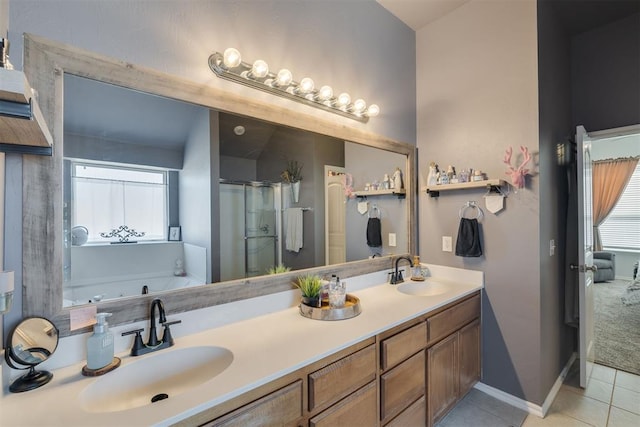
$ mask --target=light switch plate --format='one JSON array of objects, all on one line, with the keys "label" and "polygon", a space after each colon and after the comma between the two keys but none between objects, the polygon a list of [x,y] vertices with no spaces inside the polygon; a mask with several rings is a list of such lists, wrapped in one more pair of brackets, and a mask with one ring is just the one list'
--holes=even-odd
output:
[{"label": "light switch plate", "polygon": [[395,247],[396,245],[396,234],[394,233],[389,233],[388,238],[389,246],[391,247]]},{"label": "light switch plate", "polygon": [[442,236],[442,251],[447,252],[452,252],[452,237],[450,236]]}]

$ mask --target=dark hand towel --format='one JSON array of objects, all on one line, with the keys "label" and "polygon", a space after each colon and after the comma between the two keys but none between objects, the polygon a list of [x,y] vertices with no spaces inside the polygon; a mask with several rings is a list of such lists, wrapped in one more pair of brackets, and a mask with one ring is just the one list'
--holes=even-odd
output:
[{"label": "dark hand towel", "polygon": [[479,225],[477,219],[461,218],[458,233],[456,245],[456,255],[464,257],[480,257],[482,254],[479,232]]},{"label": "dark hand towel", "polygon": [[381,226],[381,222],[379,218],[369,218],[368,220],[366,233],[367,241],[367,245],[371,247],[378,247],[382,246]]}]

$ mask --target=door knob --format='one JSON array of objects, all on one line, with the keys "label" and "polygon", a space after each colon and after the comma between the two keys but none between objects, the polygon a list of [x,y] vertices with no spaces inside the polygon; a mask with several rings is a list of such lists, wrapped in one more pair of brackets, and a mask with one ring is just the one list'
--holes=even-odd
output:
[{"label": "door knob", "polygon": [[570,269],[573,270],[579,270],[579,272],[583,272],[590,271],[595,272],[597,271],[597,267],[596,265],[588,266],[584,265],[580,265],[570,264]]}]

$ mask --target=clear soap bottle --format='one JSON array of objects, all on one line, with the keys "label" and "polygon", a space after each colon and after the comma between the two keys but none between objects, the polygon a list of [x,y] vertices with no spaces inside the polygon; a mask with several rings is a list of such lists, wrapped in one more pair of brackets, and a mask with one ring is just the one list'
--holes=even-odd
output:
[{"label": "clear soap bottle", "polygon": [[108,328],[107,317],[111,316],[111,313],[98,313],[96,316],[96,323],[94,326],[94,333],[87,339],[87,368],[94,370],[103,368],[112,363],[114,356],[114,340],[113,333]]},{"label": "clear soap bottle", "polygon": [[419,256],[415,255],[413,258],[413,266],[411,269],[411,280],[416,281],[424,281],[425,279],[423,275],[422,274],[422,266],[421,268]]}]

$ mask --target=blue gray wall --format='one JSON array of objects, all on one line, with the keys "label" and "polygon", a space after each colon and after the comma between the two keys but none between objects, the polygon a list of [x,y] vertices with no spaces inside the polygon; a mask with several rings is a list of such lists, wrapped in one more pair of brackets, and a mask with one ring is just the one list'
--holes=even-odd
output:
[{"label": "blue gray wall", "polygon": [[332,118],[352,126],[361,127],[398,140],[414,144],[416,139],[415,50],[415,33],[373,0],[354,1],[348,0],[327,1],[315,0],[290,1],[274,0],[215,1],[177,0],[154,1],[106,0],[81,1],[73,0],[9,0],[9,37],[12,44],[12,62],[19,69],[22,63],[22,33],[28,32],[136,64],[148,67],[207,85],[212,85],[281,105],[290,105],[290,101],[276,99],[272,96],[219,79],[209,69],[207,59],[211,53],[231,46],[236,47],[248,62],[261,58],[273,67],[286,67],[292,71],[296,80],[309,75],[318,85],[329,84],[337,92],[348,91],[354,100],[357,96],[380,106],[382,114],[365,125],[301,105],[299,109]]}]

